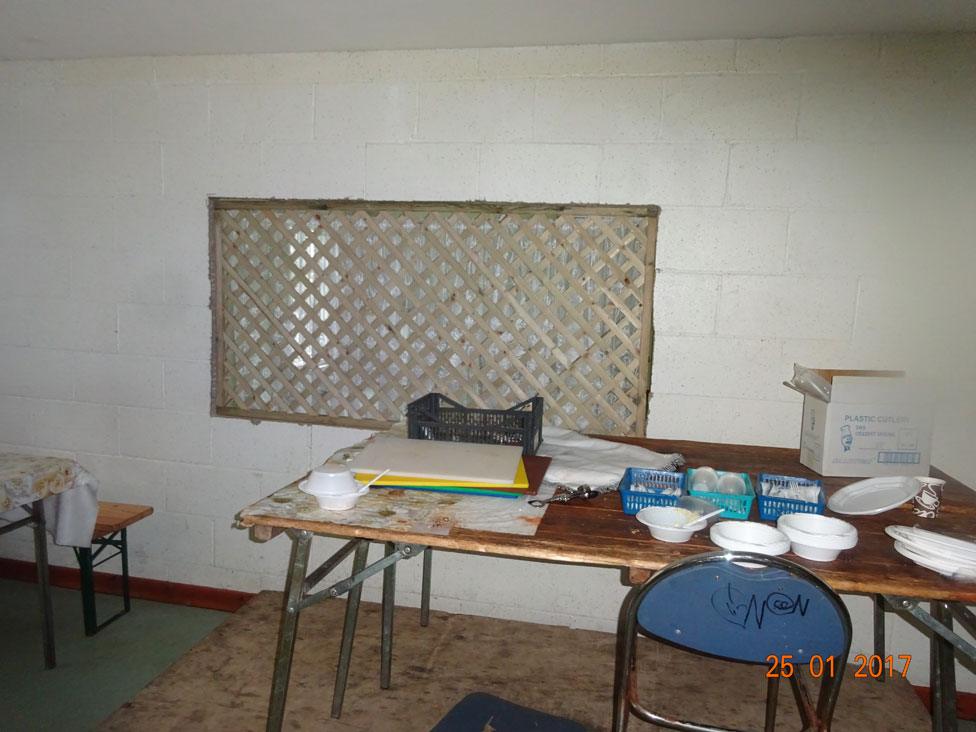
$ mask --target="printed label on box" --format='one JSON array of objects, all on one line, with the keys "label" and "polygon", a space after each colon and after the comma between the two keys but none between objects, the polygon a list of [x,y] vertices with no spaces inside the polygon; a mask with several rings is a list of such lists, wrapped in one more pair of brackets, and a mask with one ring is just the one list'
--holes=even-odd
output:
[{"label": "printed label on box", "polygon": [[927,408],[915,405],[897,404],[876,405],[827,403],[813,397],[805,396],[803,427],[801,434],[801,462],[823,475],[842,475],[856,477],[867,477],[889,475],[903,475],[911,465],[910,473],[926,473],[929,466],[929,441],[931,418]]}]

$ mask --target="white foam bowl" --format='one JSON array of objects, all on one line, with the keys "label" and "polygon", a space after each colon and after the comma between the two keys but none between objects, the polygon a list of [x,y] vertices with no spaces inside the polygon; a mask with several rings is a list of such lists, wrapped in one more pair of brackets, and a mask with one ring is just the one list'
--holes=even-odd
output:
[{"label": "white foam bowl", "polygon": [[642,509],[636,515],[637,520],[647,526],[652,536],[659,540],[672,543],[681,543],[687,541],[695,532],[707,527],[707,521],[699,519],[686,526],[681,526],[686,523],[696,514],[692,511],[672,506],[650,506]]},{"label": "white foam bowl", "polygon": [[710,530],[710,538],[713,543],[722,548],[732,551],[743,551],[774,556],[787,552],[790,548],[790,540],[787,535],[775,528],[758,522],[738,521],[723,521],[713,525]]},{"label": "white foam bowl", "polygon": [[306,482],[308,487],[306,492],[316,495],[333,495],[354,494],[363,487],[355,479],[349,468],[344,465],[326,463],[310,471]]},{"label": "white foam bowl", "polygon": [[369,492],[369,487],[364,486],[357,491],[349,493],[335,494],[319,492],[309,488],[308,481],[303,481],[299,483],[299,489],[315,498],[320,508],[332,511],[343,511],[352,509],[358,502],[360,498]]},{"label": "white foam bowl", "polygon": [[858,534],[856,528],[846,521],[817,514],[795,513],[781,515],[777,520],[777,528],[788,536],[792,545],[792,551],[799,556],[810,560],[827,562],[835,560],[841,551],[852,548],[858,543]]}]

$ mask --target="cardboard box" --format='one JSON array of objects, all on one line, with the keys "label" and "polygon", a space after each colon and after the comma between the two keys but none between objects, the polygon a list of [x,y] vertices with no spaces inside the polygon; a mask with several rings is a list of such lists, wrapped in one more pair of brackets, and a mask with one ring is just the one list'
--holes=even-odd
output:
[{"label": "cardboard box", "polygon": [[786,384],[804,394],[800,449],[800,462],[823,476],[869,477],[898,475],[921,476],[929,474],[932,419],[930,402],[901,372],[851,371],[810,369],[830,384],[829,402],[791,384]]}]

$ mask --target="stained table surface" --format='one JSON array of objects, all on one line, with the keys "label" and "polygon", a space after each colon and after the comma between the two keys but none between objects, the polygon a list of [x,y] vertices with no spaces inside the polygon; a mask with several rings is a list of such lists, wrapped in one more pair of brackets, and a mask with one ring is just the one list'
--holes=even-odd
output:
[{"label": "stained table surface", "polygon": [[[653,539],[643,525],[622,512],[619,493],[613,492],[592,500],[550,505],[533,536],[456,528],[439,535],[381,527],[340,524],[322,520],[313,521],[249,511],[238,520],[241,526],[254,527],[257,537],[268,538],[274,531],[290,528],[341,537],[355,537],[422,544],[437,548],[518,558],[539,559],[627,569],[626,579],[637,582],[673,560],[716,549],[704,531],[696,534],[686,544],[670,544]],[[910,503],[876,516],[841,516],[859,529],[859,544],[830,563],[812,562],[789,553],[783,556],[811,569],[838,591],[898,595],[918,598],[976,602],[976,582],[963,582],[950,579],[916,565],[895,552],[892,539],[883,532],[886,526],[897,524],[969,536],[976,530],[976,492],[935,468],[930,474],[946,480],[942,511],[937,519],[920,519],[913,514]],[[640,438],[606,438],[635,444],[660,452],[682,452],[689,467],[708,465],[718,469],[749,473],[754,478],[760,472],[822,479],[827,497],[858,478],[822,478],[798,462],[798,450],[793,449]],[[751,520],[759,520],[757,501],[753,502]]]}]

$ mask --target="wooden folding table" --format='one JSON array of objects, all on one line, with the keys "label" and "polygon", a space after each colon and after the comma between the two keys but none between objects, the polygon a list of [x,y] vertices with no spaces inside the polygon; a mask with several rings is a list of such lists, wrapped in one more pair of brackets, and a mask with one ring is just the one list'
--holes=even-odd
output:
[{"label": "wooden folding table", "polygon": [[[239,525],[251,528],[254,537],[262,541],[287,530],[294,543],[288,570],[287,598],[282,617],[268,724],[268,730],[280,729],[299,610],[323,597],[334,597],[354,589],[349,601],[358,603],[358,589],[367,575],[384,571],[384,617],[392,617],[392,580],[395,563],[430,548],[525,559],[531,559],[620,568],[625,583],[637,584],[671,561],[716,549],[703,531],[684,544],[667,544],[652,539],[645,528],[621,510],[619,494],[613,492],[589,501],[550,505],[532,536],[452,528],[445,533],[420,532],[395,526],[362,526],[305,517],[284,502],[274,503],[281,491],[241,511]],[[953,618],[971,629],[974,619],[963,604],[976,602],[976,583],[957,582],[918,566],[896,553],[883,528],[891,524],[913,525],[922,522],[933,530],[969,534],[976,525],[976,497],[970,488],[934,469],[932,475],[947,479],[940,518],[916,519],[909,503],[878,516],[844,517],[857,527],[860,538],[857,548],[843,553],[835,562],[823,564],[788,555],[790,559],[811,569],[838,591],[871,595],[875,600],[875,652],[884,657],[883,614],[886,607],[912,615],[933,630],[933,729],[954,729],[955,723],[954,651],[976,658],[976,649],[953,631]],[[634,438],[608,438],[635,444],[663,453],[682,452],[690,467],[707,465],[720,469],[756,474],[762,472],[801,477],[818,477],[798,462],[798,450],[790,449]],[[309,574],[307,568],[310,540],[314,534],[348,538],[350,542],[334,557]],[[352,552],[357,554],[352,576],[314,594],[311,589]],[[369,542],[386,542],[385,557],[366,568],[365,548]],[[384,680],[389,681],[388,654],[393,628],[384,624]],[[824,478],[827,495],[854,481],[848,478]],[[351,631],[340,652],[340,672],[351,648]],[[347,630],[354,631],[355,619],[347,605]],[[923,611],[920,601],[931,601],[931,613]]]}]

